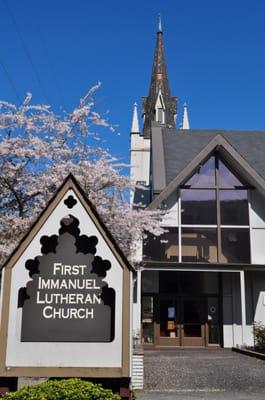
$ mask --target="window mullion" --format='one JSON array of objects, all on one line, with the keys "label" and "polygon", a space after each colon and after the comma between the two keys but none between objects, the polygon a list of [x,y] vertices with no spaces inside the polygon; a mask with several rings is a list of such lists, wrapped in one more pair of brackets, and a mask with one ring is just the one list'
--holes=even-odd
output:
[{"label": "window mullion", "polygon": [[179,191],[178,206],[178,226],[179,244],[179,262],[182,262],[182,240],[181,236],[182,232],[181,225],[182,224],[181,219],[181,191]]},{"label": "window mullion", "polygon": [[217,211],[217,249],[218,255],[217,253],[218,262],[221,262],[221,219],[220,200],[220,183],[219,164],[219,158],[217,154],[216,155],[215,164],[216,184],[216,191]]}]

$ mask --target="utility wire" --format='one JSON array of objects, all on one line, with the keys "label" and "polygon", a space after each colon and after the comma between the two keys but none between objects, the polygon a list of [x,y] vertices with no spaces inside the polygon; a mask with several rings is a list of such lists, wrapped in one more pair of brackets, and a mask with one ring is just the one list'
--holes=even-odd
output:
[{"label": "utility wire", "polygon": [[0,57],[0,64],[10,84],[13,89],[14,92],[20,104],[22,101],[20,97],[19,93],[14,82],[5,65],[2,59]]},{"label": "utility wire", "polygon": [[48,100],[46,93],[42,85],[40,77],[36,67],[31,57],[30,53],[21,33],[13,14],[10,8],[7,0],[3,0],[3,4],[4,3],[12,21],[18,36],[19,36],[21,43],[27,58],[28,58],[29,62],[34,73],[39,86],[44,96],[45,101],[49,104],[51,104]]}]

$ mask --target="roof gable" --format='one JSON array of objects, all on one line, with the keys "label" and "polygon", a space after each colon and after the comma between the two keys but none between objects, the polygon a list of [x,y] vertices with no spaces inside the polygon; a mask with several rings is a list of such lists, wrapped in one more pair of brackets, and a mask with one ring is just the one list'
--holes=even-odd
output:
[{"label": "roof gable", "polygon": [[[248,182],[256,187],[265,195],[265,182],[264,177],[253,168],[246,159],[242,157],[240,153],[233,147],[223,135],[219,134],[215,136],[209,141],[210,134],[204,136],[204,139],[209,142],[204,146],[200,142],[200,152],[197,148],[189,149],[189,157],[186,163],[183,162],[183,166],[177,174],[166,186],[161,192],[152,202],[148,207],[148,209],[154,209],[158,207],[160,203],[164,200],[195,171],[197,167],[209,157],[214,150],[218,149],[218,150],[222,156],[234,170],[238,172],[246,182]],[[165,152],[165,158],[166,156],[166,150]]]},{"label": "roof gable", "polygon": [[[157,191],[161,191],[198,153],[215,137],[219,135],[223,137],[251,166],[260,175],[265,179],[265,165],[264,161],[265,145],[265,131],[233,131],[211,130],[197,130],[191,129],[187,131],[172,129],[160,129],[161,140],[163,144],[160,149],[160,158],[163,158],[163,162],[165,166],[165,185]],[[153,187],[157,186],[155,181]],[[152,148],[156,146],[154,142]]]}]

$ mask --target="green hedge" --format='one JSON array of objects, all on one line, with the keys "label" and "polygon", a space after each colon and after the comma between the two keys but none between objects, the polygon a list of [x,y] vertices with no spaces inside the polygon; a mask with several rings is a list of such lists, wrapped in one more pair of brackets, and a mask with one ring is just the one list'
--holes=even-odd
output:
[{"label": "green hedge", "polygon": [[259,352],[265,353],[265,325],[264,325],[260,322],[256,322],[254,325],[253,329],[254,337],[254,341],[256,350],[261,351]]},{"label": "green hedge", "polygon": [[8,400],[119,400],[121,399],[119,395],[115,394],[110,390],[103,389],[100,385],[85,381],[73,377],[72,379],[56,380],[47,381],[40,384],[30,386],[26,386],[15,392],[5,394],[1,399]]}]

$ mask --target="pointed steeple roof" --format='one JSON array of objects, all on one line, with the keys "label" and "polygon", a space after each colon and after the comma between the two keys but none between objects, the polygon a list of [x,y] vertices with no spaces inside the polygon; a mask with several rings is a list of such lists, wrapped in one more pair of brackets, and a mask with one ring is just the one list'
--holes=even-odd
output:
[{"label": "pointed steeple roof", "polygon": [[182,129],[190,129],[190,124],[189,122],[188,109],[186,101],[184,104],[184,111],[183,116]]},{"label": "pointed steeple roof", "polygon": [[138,133],[140,132],[139,128],[138,113],[137,108],[137,104],[135,101],[134,105],[133,116],[132,120],[131,133]]},{"label": "pointed steeple roof", "polygon": [[162,124],[169,126],[175,126],[175,116],[177,112],[177,104],[176,97],[172,97],[170,94],[170,88],[168,78],[165,55],[164,52],[163,34],[161,18],[159,14],[155,52],[152,71],[151,80],[148,97],[143,97],[143,113],[145,117],[144,122],[144,127],[143,131],[145,136],[149,136],[151,132],[151,122],[156,120],[155,117],[155,106],[159,95],[162,96],[163,101],[164,105],[164,110],[165,116]]}]

